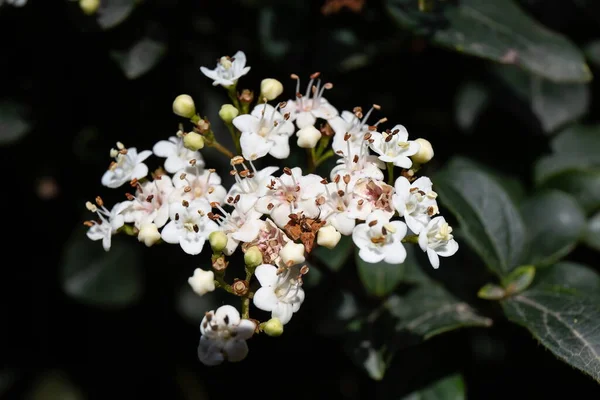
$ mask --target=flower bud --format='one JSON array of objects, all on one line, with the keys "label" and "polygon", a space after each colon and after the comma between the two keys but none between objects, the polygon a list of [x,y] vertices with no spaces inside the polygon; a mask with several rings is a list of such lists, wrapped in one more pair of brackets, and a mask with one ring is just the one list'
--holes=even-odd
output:
[{"label": "flower bud", "polygon": [[280,250],[279,255],[286,266],[292,266],[301,263],[305,261],[304,252],[305,249],[303,244],[299,243],[295,243],[290,241]]},{"label": "flower bud", "polygon": [[261,95],[261,99],[264,98],[268,100],[273,100],[283,93],[283,87],[282,83],[275,79],[268,78],[262,80],[260,87]]},{"label": "flower bud", "polygon": [[147,224],[142,224],[140,228],[137,236],[139,241],[144,243],[146,246],[150,247],[161,239],[161,234],[159,233],[157,225],[153,223],[145,223]]},{"label": "flower bud", "polygon": [[208,237],[211,247],[214,253],[220,253],[226,248],[228,240],[227,236],[223,231],[217,230],[210,233]]},{"label": "flower bud", "polygon": [[281,322],[278,318],[272,318],[263,325],[263,330],[268,336],[275,337],[282,335],[283,333],[284,328],[282,323]]},{"label": "flower bud", "polygon": [[245,253],[244,255],[244,259],[246,266],[251,267],[257,267],[257,266],[262,264],[263,262],[263,257],[262,253],[258,247],[257,246],[253,246],[249,248],[248,248]]},{"label": "flower bud", "polygon": [[222,105],[219,111],[219,115],[222,120],[226,123],[231,123],[232,120],[239,115],[239,110],[234,106],[230,104],[226,104]]},{"label": "flower bud", "polygon": [[91,15],[95,14],[98,9],[100,5],[100,0],[80,0],[79,5],[83,12],[87,15]]},{"label": "flower bud", "polygon": [[201,296],[207,293],[215,290],[214,275],[213,271],[206,271],[199,268],[195,268],[194,272],[192,277],[188,278],[188,282],[192,288],[195,293]]},{"label": "flower bud", "polygon": [[183,94],[176,97],[173,103],[173,112],[177,115],[182,116],[180,117],[190,118],[194,116],[196,112],[194,102],[190,95]]},{"label": "flower bud", "polygon": [[297,133],[298,139],[297,143],[299,147],[304,148],[313,148],[316,146],[322,135],[320,131],[313,126],[309,125],[301,129]]},{"label": "flower bud", "polygon": [[205,145],[203,136],[195,132],[188,132],[190,133],[186,133],[183,137],[183,141],[184,147],[190,150],[195,151],[202,149]]},{"label": "flower bud", "polygon": [[414,155],[410,157],[414,163],[420,164],[424,164],[431,160],[434,156],[434,152],[431,144],[427,139],[419,138],[414,141],[420,145],[419,151]]},{"label": "flower bud", "polygon": [[341,238],[341,233],[335,229],[332,225],[322,226],[318,231],[317,236],[317,244],[326,248],[333,249],[339,242]]}]

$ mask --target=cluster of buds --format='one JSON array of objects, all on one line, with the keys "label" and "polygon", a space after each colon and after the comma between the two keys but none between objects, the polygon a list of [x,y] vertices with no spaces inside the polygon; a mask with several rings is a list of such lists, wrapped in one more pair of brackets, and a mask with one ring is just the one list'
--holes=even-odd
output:
[{"label": "cluster of buds", "polygon": [[[192,122],[192,129],[186,133],[181,125],[175,135],[155,144],[152,150],[138,151],[120,143],[109,153],[114,160],[100,181],[105,187],[114,188],[129,184],[135,191],[108,210],[101,200],[87,204],[88,209],[97,214],[98,220],[87,221],[89,239],[101,240],[106,250],[110,249],[112,235],[122,232],[135,236],[147,246],[163,243],[178,245],[186,254],[199,255],[209,247],[212,254],[204,259],[208,269],[196,268],[188,281],[195,293],[202,296],[220,288],[240,300],[240,309],[227,305],[206,312],[200,326],[201,336],[198,354],[200,361],[208,365],[243,360],[248,352],[246,340],[258,333],[278,337],[304,302],[303,278],[309,271],[306,261],[317,246],[334,250],[343,236],[351,237],[360,257],[367,263],[403,264],[407,253],[404,246],[413,242],[426,252],[433,267],[438,269],[441,257],[451,256],[459,249],[450,227],[440,214],[430,178],[416,174],[433,156],[432,145],[425,139],[410,140],[407,129],[399,123],[388,129],[380,129],[386,118],[369,125],[370,116],[381,108],[374,104],[365,114],[360,106],[340,113],[323,95],[334,86],[330,83],[322,83],[319,72],[312,74],[305,90],[301,91],[299,76],[291,75],[296,84],[295,94],[286,101],[269,104],[283,94],[283,85],[275,79],[263,79],[257,98],[248,88],[238,92],[238,80],[250,71],[244,53],[239,51],[232,57],[220,57],[215,69],[200,68],[205,75],[227,90],[232,103],[221,106],[219,117],[232,136],[236,149],[228,149],[218,142],[209,119],[198,115],[192,96],[182,94],[173,101],[173,113]],[[224,187],[218,171],[206,167],[200,150],[211,146],[229,158],[233,185]],[[289,157],[291,150],[289,141],[295,135],[298,147],[306,149],[308,168],[258,165],[271,157],[282,160]],[[245,276],[233,278],[225,275],[235,252],[243,252]],[[145,162],[152,154],[165,160],[151,175]],[[331,170],[323,171],[323,161],[333,157],[338,158]]]}]

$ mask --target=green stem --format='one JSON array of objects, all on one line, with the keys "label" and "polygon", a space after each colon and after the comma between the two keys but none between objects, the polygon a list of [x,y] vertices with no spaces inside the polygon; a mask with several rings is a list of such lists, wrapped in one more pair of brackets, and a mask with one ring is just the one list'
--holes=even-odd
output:
[{"label": "green stem", "polygon": [[215,277],[214,280],[218,287],[225,289],[228,293],[233,294],[235,295],[235,291],[233,289],[229,284],[225,282],[224,278],[224,274],[216,272],[214,273]]},{"label": "green stem", "polygon": [[235,146],[238,154],[241,154],[240,136],[238,131],[235,128],[231,122],[227,123],[226,124],[229,131]]},{"label": "green stem", "polygon": [[234,154],[229,150],[218,142],[214,141],[207,145],[210,147],[211,147],[215,148],[218,151],[226,156],[230,159],[234,157]]},{"label": "green stem", "polygon": [[331,138],[328,136],[322,136],[318,143],[318,146],[316,152],[316,159],[320,158],[327,147]]},{"label": "green stem", "polygon": [[319,157],[315,163],[315,168],[334,155],[333,149],[332,151],[331,149],[329,150]]},{"label": "green stem", "polygon": [[[242,318],[247,319],[249,318],[249,312],[250,300],[253,296],[254,293],[249,290],[242,298]],[[247,266],[245,268],[246,277],[245,275],[245,280],[249,286],[254,273],[255,269]]]},{"label": "green stem", "polygon": [[387,165],[388,178],[388,184],[393,186],[394,184],[394,167],[393,163],[389,162],[385,164]]},{"label": "green stem", "polygon": [[401,241],[403,243],[409,243],[418,244],[418,241],[419,235],[413,234],[415,235],[408,235],[404,237]]},{"label": "green stem", "polygon": [[308,166],[307,167],[309,173],[313,173],[315,171],[316,167],[316,159],[315,150],[316,149],[312,148],[310,149],[306,149]]},{"label": "green stem", "polygon": [[238,96],[237,98],[237,93],[236,84],[235,84],[228,87],[227,86],[228,95],[234,106],[239,110],[240,110],[240,106]]}]

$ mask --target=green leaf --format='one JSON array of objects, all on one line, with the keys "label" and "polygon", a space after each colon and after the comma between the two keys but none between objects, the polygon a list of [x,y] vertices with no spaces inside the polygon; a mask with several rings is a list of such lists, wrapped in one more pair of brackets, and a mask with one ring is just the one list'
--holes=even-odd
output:
[{"label": "green leaf", "polygon": [[500,300],[506,297],[506,292],[504,288],[496,284],[488,283],[479,289],[478,294],[477,292],[478,297],[487,300]]},{"label": "green leaf", "polygon": [[600,40],[595,40],[586,44],[584,47],[584,52],[587,58],[591,63],[597,67],[599,67],[600,65]]},{"label": "green leaf", "polygon": [[135,7],[137,1],[133,0],[102,0],[100,8],[96,14],[98,23],[105,31],[115,27],[124,21],[131,13]]},{"label": "green leaf", "polygon": [[551,268],[539,270],[536,278],[533,287],[546,287],[551,288],[556,287],[560,290],[571,292],[577,290],[586,293],[600,295],[600,275],[591,268],[581,264],[565,261],[554,264]]},{"label": "green leaf", "polygon": [[435,189],[439,194],[439,200],[456,216],[463,234],[470,245],[479,255],[488,267],[499,275],[503,275],[519,264],[522,255],[525,238],[525,229],[521,216],[506,191],[492,178],[484,172],[475,168],[455,167],[451,165],[435,175],[433,180]]},{"label": "green leaf", "polygon": [[549,179],[545,181],[541,188],[551,188],[560,190],[573,196],[582,207],[586,214],[593,212],[600,209],[600,168],[592,168],[594,169],[567,170],[554,175]]},{"label": "green leaf", "polygon": [[578,279],[585,278],[572,285],[563,279],[574,270],[581,270],[580,266],[557,264],[551,268],[557,270],[542,276],[539,282],[528,290],[502,302],[503,309],[510,320],[525,327],[546,347],[560,359],[590,375],[596,380],[600,382],[600,331],[598,324],[600,320],[600,298],[596,279],[595,289],[589,290],[589,282],[584,282],[589,272],[578,275]]},{"label": "green leaf", "polygon": [[402,400],[464,400],[466,397],[464,381],[461,375],[455,374],[439,380],[424,388],[414,392],[402,398]]},{"label": "green leaf", "polygon": [[468,81],[460,86],[457,93],[455,103],[455,115],[458,126],[464,131],[470,131],[476,122],[480,114],[485,108],[489,102],[490,98],[487,88],[478,82]]},{"label": "green leaf", "polygon": [[506,295],[509,296],[519,293],[523,291],[529,287],[533,281],[535,276],[536,268],[530,264],[525,266],[521,266],[512,271],[508,276],[503,279],[503,285],[506,290]]},{"label": "green leaf", "polygon": [[0,102],[0,145],[6,145],[19,141],[31,128],[31,123],[24,118],[25,111],[25,107],[13,101],[6,100]]},{"label": "green leaf", "polygon": [[353,242],[350,236],[342,236],[337,246],[333,249],[329,249],[322,246],[316,247],[311,254],[319,260],[324,265],[335,272],[339,271],[347,262],[348,258],[352,253]]},{"label": "green leaf", "polygon": [[588,110],[590,99],[590,93],[588,85],[583,83],[557,83],[512,66],[499,65],[492,69],[498,77],[509,86],[516,96],[522,99],[525,103],[530,105],[531,110],[536,116],[540,122],[544,131],[548,133],[552,133],[567,123],[581,118]]},{"label": "green leaf", "polygon": [[553,264],[573,250],[584,232],[586,222],[584,212],[574,199],[569,195],[559,191],[554,190],[543,192],[532,197],[522,204],[521,211],[528,232],[528,251],[527,262],[539,267]]},{"label": "green leaf", "polygon": [[359,276],[366,291],[370,294],[375,296],[382,297],[392,292],[400,282],[401,282],[404,270],[404,264],[390,264],[385,262],[371,263],[367,263],[360,258],[357,250],[356,255],[356,262]]},{"label": "green leaf", "polygon": [[442,5],[439,13],[446,26],[427,28],[430,16],[419,11],[416,1],[406,0],[386,0],[386,6],[392,17],[400,26],[416,31],[430,34],[433,43],[456,51],[506,64],[514,64],[537,75],[556,82],[589,82],[592,76],[581,51],[566,37],[548,29],[524,12],[514,1],[508,0],[501,1],[493,0],[461,0],[457,5],[451,4]]},{"label": "green leaf", "polygon": [[72,236],[66,244],[61,265],[61,277],[62,287],[67,295],[83,303],[94,306],[107,307],[122,307],[131,305],[140,300],[142,293],[141,254],[139,250],[139,243],[132,243],[131,238],[119,236],[113,236],[110,251],[106,252],[100,243],[88,239],[84,230],[76,229]]},{"label": "green leaf", "polygon": [[583,240],[585,244],[594,249],[600,252],[600,212],[591,217],[587,223],[586,230],[584,234]]},{"label": "green leaf", "polygon": [[128,79],[134,79],[138,78],[146,73],[159,63],[166,53],[167,48],[164,43],[153,40],[148,38],[144,38],[135,44],[126,51],[112,51],[111,56],[117,63]]},{"label": "green leaf", "polygon": [[350,321],[357,316],[360,310],[358,301],[352,292],[345,290],[337,290],[328,295],[324,305],[324,309],[320,316],[315,328],[318,333],[327,336],[332,336],[342,334],[345,332]]}]

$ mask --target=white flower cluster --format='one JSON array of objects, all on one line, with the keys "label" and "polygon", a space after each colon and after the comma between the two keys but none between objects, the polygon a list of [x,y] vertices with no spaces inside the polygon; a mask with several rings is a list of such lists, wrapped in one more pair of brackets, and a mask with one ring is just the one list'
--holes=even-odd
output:
[{"label": "white flower cluster", "polygon": [[[155,144],[152,150],[139,151],[119,143],[109,152],[113,160],[101,181],[105,187],[116,188],[129,183],[136,191],[109,211],[100,198],[86,206],[99,217],[87,222],[89,239],[102,241],[105,251],[110,249],[112,235],[122,231],[135,236],[148,247],[161,242],[179,245],[189,255],[201,254],[208,240],[212,251],[211,270],[197,268],[187,282],[199,296],[220,288],[242,299],[241,313],[229,304],[206,313],[201,325],[201,338],[198,350],[199,360],[208,365],[244,359],[248,351],[246,340],[259,331],[277,337],[304,302],[303,277],[308,271],[305,261],[316,245],[334,249],[343,235],[351,236],[361,258],[368,263],[403,263],[406,257],[405,243],[416,243],[428,256],[433,268],[439,268],[439,258],[453,255],[459,248],[451,233],[452,229],[439,213],[430,178],[414,176],[417,170],[434,156],[431,146],[425,139],[410,140],[405,126],[397,125],[385,130],[380,128],[386,118],[369,125],[369,116],[380,107],[375,105],[364,115],[360,107],[340,112],[325,99],[324,92],[334,85],[322,82],[318,73],[312,74],[304,94],[300,90],[300,79],[295,74],[296,92],[292,99],[273,105],[267,103],[282,93],[282,85],[272,78],[263,81],[257,103],[251,108],[252,96],[247,89],[241,95],[236,90],[238,79],[249,71],[244,53],[239,51],[234,57],[222,57],[213,71],[202,66],[202,73],[228,90],[234,104],[225,105],[218,114],[233,135],[242,155],[235,155],[217,142],[210,122],[197,116],[192,98],[187,95],[178,96],[172,107],[176,114],[190,119],[194,125],[193,132],[178,131],[176,135]],[[232,185],[226,189],[215,169],[206,168],[200,150],[209,145],[230,157]],[[278,159],[287,159],[291,152],[289,138],[297,137],[297,146],[306,149],[310,172],[299,167],[255,166],[268,155]],[[246,277],[229,283],[223,278],[230,258],[237,250],[244,254]],[[251,301],[257,309],[272,313],[270,319],[262,323],[249,317]],[[148,176],[149,170],[144,163],[151,154],[164,159],[163,166]],[[334,167],[324,175],[315,174],[318,167],[329,157],[338,157]],[[400,175],[394,180],[395,170]]]}]

